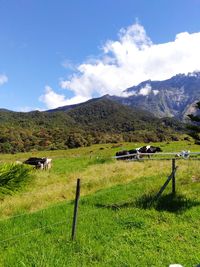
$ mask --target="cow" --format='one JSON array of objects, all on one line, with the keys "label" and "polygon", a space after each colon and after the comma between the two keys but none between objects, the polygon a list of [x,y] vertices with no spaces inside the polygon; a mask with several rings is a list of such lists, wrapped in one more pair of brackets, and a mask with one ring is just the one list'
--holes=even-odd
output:
[{"label": "cow", "polygon": [[131,156],[130,155],[129,159],[139,159],[139,155],[140,151],[139,152],[140,148],[141,147],[129,150],[129,154],[131,155],[132,154],[136,154]]},{"label": "cow", "polygon": [[141,148],[135,148],[137,149],[125,150],[124,150],[117,152],[115,156],[120,158],[117,158],[117,160],[125,160],[132,159],[136,159],[139,157],[136,155],[130,155],[133,154],[138,154],[139,151],[137,151]]},{"label": "cow", "polygon": [[115,156],[120,158],[117,158],[117,160],[125,160],[129,158],[129,157],[126,156],[129,155],[129,151],[125,150],[123,150],[115,153],[117,154]]},{"label": "cow", "polygon": [[51,165],[52,159],[46,158],[46,160],[43,165],[44,169],[47,170],[51,168]]},{"label": "cow", "polygon": [[[120,151],[116,153],[116,157],[120,157],[116,159],[120,160],[135,159],[139,159],[145,155],[140,155],[140,153],[143,154],[147,153],[149,154],[158,152],[162,152],[161,148],[159,147],[151,146],[150,145],[146,146],[140,147],[133,149],[127,151],[127,150]],[[150,155],[147,156],[150,158]]]},{"label": "cow", "polygon": [[[138,152],[143,154],[148,153],[146,154],[151,154],[151,153],[153,154],[157,152],[162,152],[162,149],[159,147],[152,146],[148,145],[149,146],[144,146],[140,148],[139,148]],[[147,156],[150,158],[150,155]]]},{"label": "cow", "polygon": [[51,163],[52,159],[46,158],[42,158],[32,157],[27,160],[23,162],[23,163],[35,166],[36,169],[44,169],[46,170],[51,168]]},{"label": "cow", "polygon": [[140,148],[139,147],[139,152],[142,153],[149,153],[162,152],[162,151],[160,147],[150,146],[151,145],[147,146],[144,146]]}]

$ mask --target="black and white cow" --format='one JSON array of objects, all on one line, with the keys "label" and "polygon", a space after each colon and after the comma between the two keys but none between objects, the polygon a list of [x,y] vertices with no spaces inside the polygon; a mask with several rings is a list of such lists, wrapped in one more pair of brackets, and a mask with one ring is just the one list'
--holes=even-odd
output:
[{"label": "black and white cow", "polygon": [[124,150],[117,152],[115,156],[118,157],[117,160],[126,160],[136,158],[138,157],[135,155],[130,156],[132,155],[130,154],[136,154],[140,151],[137,151],[141,148],[135,148],[137,149],[133,149],[128,151],[129,150]]},{"label": "black and white cow", "polygon": [[140,148],[141,147],[129,150],[129,154],[131,155],[132,154],[134,155],[130,156],[129,155],[129,159],[139,159],[139,153],[142,153],[140,152]]},{"label": "black and white cow", "polygon": [[125,160],[129,158],[130,157],[126,157],[128,154],[129,156],[129,151],[125,150],[123,150],[115,153],[117,154],[115,156],[120,158],[117,158],[117,160]]},{"label": "black and white cow", "polygon": [[[120,151],[116,153],[116,157],[120,156],[122,157],[116,158],[120,160],[133,159],[139,159],[145,155],[140,155],[140,153],[144,154],[147,153],[147,154],[151,153],[153,154],[157,152],[162,152],[161,148],[159,147],[152,146],[148,145],[149,146],[145,146],[129,150],[129,151],[126,150]],[[150,157],[150,155],[147,156]]]},{"label": "black and white cow", "polygon": [[[152,146],[148,145],[149,146],[144,146],[140,148],[139,148],[138,152],[143,154],[147,153],[148,154],[153,154],[157,152],[162,152],[162,149],[159,147]],[[150,155],[147,156],[150,158]],[[141,156],[143,156],[142,154]]]},{"label": "black and white cow", "polygon": [[36,169],[50,169],[51,167],[51,163],[52,159],[46,158],[42,158],[32,157],[27,160],[23,162],[23,163],[35,166]]},{"label": "black and white cow", "polygon": [[142,153],[151,153],[162,152],[161,148],[160,147],[150,146],[144,146],[140,148],[139,147],[139,152]]}]

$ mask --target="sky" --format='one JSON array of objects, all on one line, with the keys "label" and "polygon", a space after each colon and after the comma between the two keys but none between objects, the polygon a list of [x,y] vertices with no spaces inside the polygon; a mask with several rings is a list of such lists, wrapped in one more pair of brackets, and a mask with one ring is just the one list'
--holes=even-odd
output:
[{"label": "sky", "polygon": [[83,102],[89,99],[107,94],[114,95],[122,95],[125,89],[146,80],[163,80],[179,73],[186,73],[200,70],[200,0],[68,0],[0,0],[0,108],[18,111],[45,110],[67,105]]}]

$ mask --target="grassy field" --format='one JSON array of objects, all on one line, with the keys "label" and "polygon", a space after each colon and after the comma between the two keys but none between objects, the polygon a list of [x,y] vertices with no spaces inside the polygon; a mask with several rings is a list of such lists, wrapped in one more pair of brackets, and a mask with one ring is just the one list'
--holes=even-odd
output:
[{"label": "grassy field", "polygon": [[[0,266],[7,266],[157,266],[167,266],[171,263],[179,263],[185,266],[195,266],[200,263],[200,255],[199,251],[200,243],[200,198],[199,194],[200,184],[200,165],[198,160],[177,160],[179,168],[177,172],[177,196],[171,196],[171,183],[160,199],[149,207],[149,200],[154,196],[171,172],[171,161],[165,160],[160,161],[128,162],[117,161],[111,158],[121,148],[133,148],[141,144],[124,144],[120,146],[110,144],[64,151],[57,151],[10,155],[0,155],[0,162],[12,162],[26,159],[31,156],[47,156],[53,158],[53,166],[50,171],[33,171],[34,177],[29,184],[25,186],[23,190],[5,198],[0,204],[0,212],[1,216],[0,225]],[[77,235],[76,242],[71,242],[71,229],[73,209],[73,199],[75,191],[75,185],[77,177],[81,178],[81,198],[79,211]],[[198,151],[199,147],[188,142],[181,142],[155,144],[162,147],[163,151],[169,152],[185,150]]]}]

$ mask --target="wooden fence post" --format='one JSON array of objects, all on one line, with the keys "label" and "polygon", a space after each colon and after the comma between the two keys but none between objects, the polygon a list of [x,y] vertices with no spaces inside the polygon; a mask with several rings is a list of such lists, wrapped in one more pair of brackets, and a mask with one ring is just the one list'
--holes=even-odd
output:
[{"label": "wooden fence post", "polygon": [[80,180],[79,178],[77,179],[76,194],[75,198],[74,211],[73,221],[72,228],[72,240],[75,240],[76,234],[77,217],[78,213],[78,206],[80,194]]},{"label": "wooden fence post", "polygon": [[176,191],[176,187],[175,172],[176,168],[175,163],[175,159],[172,159],[172,194],[175,195]]}]

